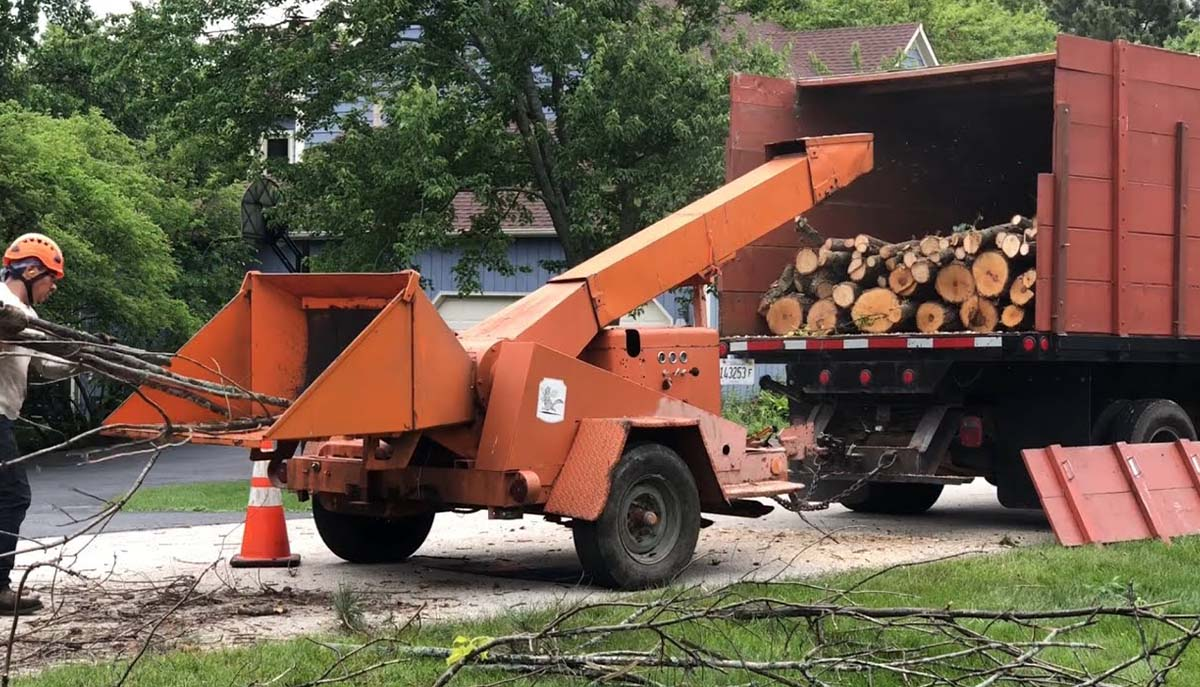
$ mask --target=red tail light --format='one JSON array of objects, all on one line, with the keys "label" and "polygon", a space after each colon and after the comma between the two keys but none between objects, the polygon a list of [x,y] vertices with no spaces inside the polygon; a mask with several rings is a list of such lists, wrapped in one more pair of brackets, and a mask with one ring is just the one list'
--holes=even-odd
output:
[{"label": "red tail light", "polygon": [[977,448],[981,446],[983,442],[983,430],[981,418],[974,416],[965,416],[960,423],[959,436],[959,443],[963,446],[969,448]]},{"label": "red tail light", "polygon": [[861,385],[865,386],[869,385],[872,379],[872,375],[869,369],[863,369],[859,375],[859,380]]},{"label": "red tail light", "polygon": [[903,385],[911,386],[915,382],[916,374],[914,370],[910,369],[905,369],[902,373],[901,378]]},{"label": "red tail light", "polygon": [[827,386],[831,381],[832,374],[830,370],[825,369],[820,371],[818,375],[818,381],[821,386]]}]

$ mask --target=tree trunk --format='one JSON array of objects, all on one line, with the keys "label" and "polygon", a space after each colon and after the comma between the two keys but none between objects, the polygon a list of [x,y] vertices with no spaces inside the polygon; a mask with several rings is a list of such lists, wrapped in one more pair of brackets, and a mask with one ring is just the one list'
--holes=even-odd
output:
[{"label": "tree trunk", "polygon": [[813,248],[802,248],[797,253],[795,259],[795,267],[797,272],[804,275],[813,274],[820,266],[820,257],[817,250]]},{"label": "tree trunk", "polygon": [[954,262],[941,268],[937,273],[935,281],[935,287],[939,296],[948,303],[961,304],[975,294],[975,283],[970,269],[962,263]]},{"label": "tree trunk", "polygon": [[1009,291],[1009,298],[1012,303],[1017,306],[1025,306],[1034,299],[1036,280],[1036,270],[1032,269],[1019,275],[1014,279]]},{"label": "tree trunk", "polygon": [[907,251],[917,250],[920,242],[916,240],[911,240],[905,242],[885,245],[879,248],[879,255],[885,259],[889,258],[896,257]]},{"label": "tree trunk", "polygon": [[851,281],[844,281],[835,286],[832,295],[832,299],[838,307],[845,309],[851,308],[860,295],[861,291],[859,284]]},{"label": "tree trunk", "polygon": [[983,229],[970,230],[966,232],[962,242],[962,246],[967,254],[973,255],[984,249],[995,241],[996,236],[1011,225],[996,225]]},{"label": "tree trunk", "polygon": [[910,269],[902,266],[891,271],[887,279],[889,289],[900,296],[905,297],[909,296],[915,291],[918,284],[915,280]]},{"label": "tree trunk", "polygon": [[773,334],[783,336],[790,334],[800,328],[804,323],[805,310],[809,302],[806,298],[798,294],[788,294],[776,300],[770,304],[766,317],[768,327]]},{"label": "tree trunk", "polygon": [[814,274],[808,290],[816,299],[820,300],[832,298],[834,288],[837,282],[831,271],[823,269]]},{"label": "tree trunk", "polygon": [[838,239],[830,238],[825,240],[822,246],[822,250],[828,252],[851,252],[854,250],[854,246],[847,247],[844,243],[844,239]]},{"label": "tree trunk", "polygon": [[1005,328],[1013,330],[1021,329],[1027,315],[1027,310],[1021,306],[1010,304],[1005,306],[1001,314],[1001,322]]},{"label": "tree trunk", "polygon": [[773,282],[764,294],[760,301],[758,312],[760,315],[765,316],[772,303],[793,290],[796,273],[795,267],[789,264],[784,269],[779,278]]},{"label": "tree trunk", "polygon": [[960,320],[965,327],[976,332],[991,332],[995,330],[999,320],[999,314],[993,301],[974,295],[961,304],[960,311]]},{"label": "tree trunk", "polygon": [[832,299],[823,299],[814,303],[809,309],[806,321],[807,328],[809,335],[827,335],[836,332],[845,322],[845,316]]},{"label": "tree trunk", "polygon": [[866,333],[883,333],[891,330],[910,318],[915,312],[915,306],[910,302],[901,302],[898,296],[889,289],[875,288],[863,293],[856,301],[851,311],[852,320],[859,330]]},{"label": "tree trunk", "polygon": [[932,281],[937,270],[931,262],[927,260],[919,260],[912,265],[910,269],[913,279],[919,284],[926,284]]},{"label": "tree trunk", "polygon": [[918,308],[916,316],[917,327],[920,332],[931,333],[961,329],[958,309],[951,305],[938,301],[932,301],[921,304]]},{"label": "tree trunk", "polygon": [[999,251],[986,251],[977,255],[971,267],[977,293],[983,297],[992,298],[1000,296],[1008,285],[1009,263]]},{"label": "tree trunk", "polygon": [[887,244],[880,239],[866,234],[858,234],[854,240],[854,244],[855,250],[863,254],[874,253],[878,253],[881,248]]},{"label": "tree trunk", "polygon": [[1020,253],[1020,249],[1023,242],[1024,238],[1022,233],[1015,233],[1001,232],[997,237],[996,242],[998,247],[1005,257],[1010,258],[1016,258]]},{"label": "tree trunk", "polygon": [[848,275],[851,280],[859,282],[873,283],[878,275],[882,270],[883,264],[882,260],[876,255],[864,256],[856,262],[852,259]]},{"label": "tree trunk", "polygon": [[848,268],[853,256],[853,252],[842,251],[838,252],[830,251],[822,251],[819,255],[819,262],[820,266],[832,272],[839,273],[844,273]]},{"label": "tree trunk", "polygon": [[925,256],[932,256],[938,254],[942,249],[941,238],[935,235],[931,235],[925,237],[920,240],[920,253]]}]

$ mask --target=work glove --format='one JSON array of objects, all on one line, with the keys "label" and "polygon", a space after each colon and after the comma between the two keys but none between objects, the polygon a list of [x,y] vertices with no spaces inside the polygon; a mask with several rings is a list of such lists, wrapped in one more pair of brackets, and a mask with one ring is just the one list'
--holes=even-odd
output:
[{"label": "work glove", "polygon": [[28,327],[30,319],[28,315],[14,306],[4,304],[0,304],[0,338],[7,340],[14,339],[17,335]]}]

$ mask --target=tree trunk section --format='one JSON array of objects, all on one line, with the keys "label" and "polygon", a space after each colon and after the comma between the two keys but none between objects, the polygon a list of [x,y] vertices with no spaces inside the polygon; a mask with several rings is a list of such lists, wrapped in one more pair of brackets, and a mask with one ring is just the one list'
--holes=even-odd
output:
[{"label": "tree trunk section", "polygon": [[819,262],[820,266],[830,271],[837,273],[844,273],[848,268],[853,256],[853,252],[839,251],[841,252],[829,251],[822,251],[819,255]]},{"label": "tree trunk section", "polygon": [[974,255],[993,243],[999,233],[1012,225],[997,225],[983,229],[971,230],[966,232],[962,242],[962,246],[967,254]]},{"label": "tree trunk section", "polygon": [[985,298],[994,298],[1003,294],[1005,289],[1008,285],[1009,263],[999,251],[986,251],[977,255],[971,267],[977,293]]},{"label": "tree trunk section", "polygon": [[920,332],[931,333],[961,329],[959,310],[951,305],[938,301],[932,301],[921,304],[918,308],[916,316],[917,327]]},{"label": "tree trunk section", "polygon": [[955,262],[941,268],[937,273],[935,281],[935,288],[939,296],[948,303],[957,304],[962,304],[975,294],[975,283],[970,269],[962,263]]},{"label": "tree trunk section", "polygon": [[1021,306],[1010,304],[1004,307],[1001,314],[1001,323],[1005,328],[1013,330],[1021,329],[1027,315],[1027,310]]},{"label": "tree trunk section", "polygon": [[814,303],[809,309],[806,320],[807,330],[810,335],[826,335],[836,332],[845,319],[842,313],[832,299],[823,299]]},{"label": "tree trunk section", "polygon": [[960,320],[965,327],[973,331],[983,333],[995,331],[999,320],[999,314],[993,301],[974,295],[961,304],[960,311]]},{"label": "tree trunk section", "polygon": [[902,303],[897,295],[889,289],[875,288],[863,293],[856,301],[851,311],[852,320],[859,330],[866,333],[883,333],[891,330],[909,318],[916,310],[911,302]]},{"label": "tree trunk section", "polygon": [[787,335],[799,329],[804,323],[805,310],[808,302],[804,297],[798,294],[788,294],[770,304],[766,317],[768,327],[773,334],[781,336]]},{"label": "tree trunk section", "polygon": [[835,286],[832,295],[832,299],[838,307],[845,309],[851,308],[860,295],[861,291],[859,284],[849,281],[845,281]]},{"label": "tree trunk section", "polygon": [[927,284],[933,281],[936,270],[933,264],[927,260],[919,260],[912,265],[910,269],[913,279],[919,284]]},{"label": "tree trunk section", "polygon": [[911,240],[905,242],[885,245],[879,248],[879,255],[886,259],[896,257],[907,251],[917,250],[920,241],[915,240]]},{"label": "tree trunk section", "polygon": [[765,316],[771,304],[778,299],[793,290],[796,273],[794,265],[787,265],[784,269],[779,278],[773,282],[764,294],[760,302],[758,309],[759,314]]},{"label": "tree trunk section", "polygon": [[1022,233],[1013,233],[1001,232],[997,237],[997,246],[1006,258],[1016,258],[1020,253],[1020,249],[1024,239]]},{"label": "tree trunk section", "polygon": [[935,235],[930,235],[921,239],[919,246],[921,254],[928,257],[938,254],[942,249],[941,238]]},{"label": "tree trunk section", "polygon": [[831,271],[823,269],[814,274],[808,292],[812,294],[818,300],[828,299],[832,297],[833,290],[837,283],[833,274]]},{"label": "tree trunk section", "polygon": [[880,248],[887,244],[882,240],[867,234],[860,234],[855,237],[854,242],[855,250],[863,254],[874,253],[879,253]]},{"label": "tree trunk section", "polygon": [[795,260],[795,268],[798,273],[803,275],[812,274],[820,267],[819,254],[817,250],[813,248],[802,248],[797,254]]},{"label": "tree trunk section", "polygon": [[887,278],[888,288],[900,296],[906,297],[912,294],[916,289],[918,284],[913,277],[911,269],[901,266],[891,271]]},{"label": "tree trunk section", "polygon": [[1035,294],[1036,274],[1036,270],[1031,269],[1019,275],[1014,279],[1009,291],[1009,298],[1012,304],[1018,306],[1023,307],[1033,300]]}]

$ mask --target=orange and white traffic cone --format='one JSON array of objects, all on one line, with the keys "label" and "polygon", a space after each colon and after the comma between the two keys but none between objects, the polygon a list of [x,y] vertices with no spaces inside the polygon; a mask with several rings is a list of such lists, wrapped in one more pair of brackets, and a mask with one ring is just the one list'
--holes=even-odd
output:
[{"label": "orange and white traffic cone", "polygon": [[231,559],[230,566],[240,568],[267,567],[291,567],[300,564],[300,555],[290,553],[281,490],[272,484],[268,476],[268,461],[254,461],[243,537],[240,554]]}]

